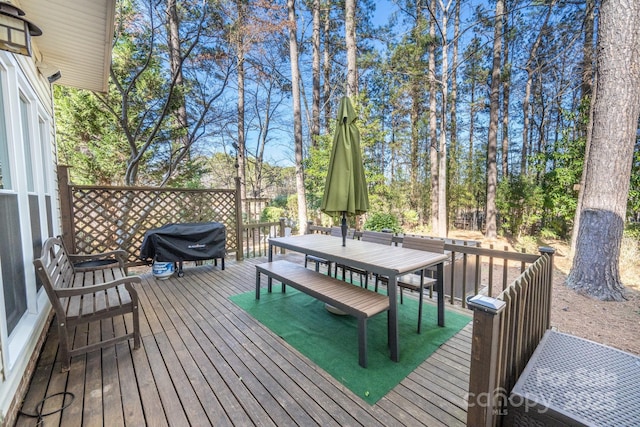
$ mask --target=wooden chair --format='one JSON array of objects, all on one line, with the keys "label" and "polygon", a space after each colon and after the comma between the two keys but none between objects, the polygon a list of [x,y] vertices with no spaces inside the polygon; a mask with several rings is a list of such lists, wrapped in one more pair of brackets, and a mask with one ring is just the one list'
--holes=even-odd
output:
[{"label": "wooden chair", "polygon": [[[366,230],[362,233],[361,241],[390,246],[393,240],[393,234],[391,233]],[[359,275],[361,287],[363,286],[362,279],[364,276],[364,288],[368,288],[368,280],[369,272],[351,266],[340,264],[335,265],[334,277],[337,277],[338,269],[342,269],[342,279],[345,280],[346,275],[346,271],[348,271],[350,275],[350,281],[353,282],[353,275],[354,273]]]},{"label": "wooden chair", "polygon": [[[308,262],[312,262],[315,263],[315,271],[319,273],[319,268],[321,264],[327,266],[327,274],[331,277],[331,272],[332,262],[323,258],[318,257],[311,255],[305,255],[305,269],[308,265]],[[330,236],[337,237],[342,237],[342,231],[341,227],[333,226],[330,230]],[[347,239],[353,239],[355,233],[353,229],[348,229],[347,234]]]},{"label": "wooden chair", "polygon": [[[408,274],[398,277],[397,284],[400,289],[400,297],[401,305],[403,302],[403,289],[407,289],[418,292],[419,305],[417,333],[421,333],[421,326],[423,303],[423,299],[424,289],[433,287],[437,279],[425,277],[427,268]],[[421,250],[436,253],[444,253],[444,239],[415,236],[404,236],[402,248]],[[388,286],[388,278],[380,276],[376,278],[375,289],[376,293],[378,289],[378,283],[381,282]]]}]

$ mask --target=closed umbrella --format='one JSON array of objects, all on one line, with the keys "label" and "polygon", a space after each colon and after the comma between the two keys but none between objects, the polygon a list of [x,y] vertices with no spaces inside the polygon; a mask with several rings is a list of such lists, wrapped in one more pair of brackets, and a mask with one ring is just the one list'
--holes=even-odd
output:
[{"label": "closed umbrella", "polygon": [[366,212],[369,208],[368,195],[360,147],[360,135],[355,122],[356,114],[349,97],[343,97],[340,102],[337,118],[338,122],[336,126],[326,182],[320,210],[331,216],[342,215],[342,228],[343,246],[345,246],[347,230],[346,215],[358,215]]}]

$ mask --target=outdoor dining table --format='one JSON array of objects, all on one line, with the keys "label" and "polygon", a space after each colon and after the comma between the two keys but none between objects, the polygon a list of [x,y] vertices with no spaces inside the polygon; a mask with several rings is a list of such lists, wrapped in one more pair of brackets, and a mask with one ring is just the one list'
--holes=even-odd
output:
[{"label": "outdoor dining table", "polygon": [[439,326],[445,326],[444,311],[444,301],[443,266],[447,255],[419,250],[409,249],[396,246],[390,246],[356,240],[348,240],[346,246],[342,246],[342,240],[335,237],[319,234],[309,234],[305,235],[273,238],[269,239],[269,250],[268,257],[269,261],[273,261],[273,248],[278,247],[301,253],[326,259],[333,262],[351,266],[376,274],[388,277],[388,295],[390,300],[389,319],[389,342],[391,358],[395,362],[399,361],[398,315],[397,294],[397,280],[398,276],[433,266],[437,266],[437,277],[436,281],[438,322]]}]

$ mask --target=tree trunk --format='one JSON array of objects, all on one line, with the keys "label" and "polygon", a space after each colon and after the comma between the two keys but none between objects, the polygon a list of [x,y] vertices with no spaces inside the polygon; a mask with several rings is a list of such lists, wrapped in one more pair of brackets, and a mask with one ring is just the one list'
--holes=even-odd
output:
[{"label": "tree trunk", "polygon": [[442,111],[440,123],[440,132],[438,176],[438,224],[437,235],[440,237],[447,237],[447,135],[447,117],[448,109],[447,105],[448,101],[448,53],[449,49],[448,40],[448,7],[440,0],[439,2],[442,15],[441,35],[442,39],[441,82],[442,106]]},{"label": "tree trunk", "polygon": [[325,133],[329,134],[330,132],[331,115],[330,88],[331,65],[330,58],[330,47],[331,49],[330,36],[331,25],[330,16],[330,3],[325,3],[325,10],[323,15],[324,25],[324,40],[323,63],[323,92]]},{"label": "tree trunk", "polygon": [[496,205],[497,183],[497,133],[499,114],[501,55],[502,25],[504,5],[503,0],[497,0],[496,5],[494,32],[493,55],[492,73],[490,95],[490,116],[487,151],[487,185],[486,208],[486,229],[485,236],[490,239],[495,239],[497,236],[497,212]]},{"label": "tree trunk", "polygon": [[593,60],[594,48],[593,43],[595,11],[595,0],[586,0],[586,5],[584,25],[584,37],[583,50],[582,71],[581,94],[582,99],[591,95],[593,82]]},{"label": "tree trunk", "polygon": [[549,5],[545,19],[539,31],[535,41],[531,48],[527,62],[525,67],[527,72],[527,79],[525,87],[525,93],[523,101],[523,120],[522,141],[521,164],[521,174],[526,176],[528,167],[527,162],[527,158],[530,147],[529,146],[530,116],[530,104],[533,81],[533,77],[534,71],[538,68],[533,65],[536,63],[537,52],[540,46],[550,18],[552,10],[558,0],[553,0]]},{"label": "tree trunk", "polygon": [[237,12],[238,28],[235,35],[236,39],[237,67],[238,98],[237,103],[237,133],[238,147],[236,151],[238,170],[238,175],[240,178],[240,185],[241,199],[244,203],[245,214],[250,218],[250,204],[247,198],[246,160],[245,156],[246,152],[245,131],[245,71],[244,67],[245,59],[245,53],[244,38],[242,29],[246,15],[246,7],[243,0],[236,0]]},{"label": "tree trunk", "polygon": [[[592,92],[596,84],[593,75],[593,59],[594,49],[593,45],[594,21],[594,0],[587,0],[584,33],[582,72],[581,97],[582,103],[588,98],[590,103],[588,123],[592,120],[593,110],[593,105]],[[578,129],[579,135],[585,137],[585,160],[579,186],[578,200],[572,230],[570,249],[570,259],[574,256],[580,221],[580,214],[582,210],[582,206],[584,182],[587,168],[589,149],[591,138],[590,128],[586,127],[581,120],[578,124]]]},{"label": "tree trunk", "polygon": [[509,174],[509,167],[508,163],[509,157],[509,109],[510,97],[511,75],[511,65],[509,61],[509,47],[510,39],[508,17],[507,15],[508,11],[505,11],[504,22],[504,51],[502,85],[503,92],[502,113],[502,124],[501,165],[503,179],[507,179]]},{"label": "tree trunk", "polygon": [[[449,190],[447,193],[447,205],[451,210],[452,202],[451,190],[453,182],[458,182],[460,174],[460,168],[458,164],[460,157],[457,135],[457,79],[458,57],[460,30],[460,7],[461,1],[456,1],[454,11],[454,28],[451,75],[451,96],[450,119],[450,150],[447,165],[448,174],[447,181],[447,187]],[[455,204],[459,209],[459,202]]]},{"label": "tree trunk", "polygon": [[471,82],[469,92],[470,90],[469,129],[469,138],[468,142],[469,146],[468,153],[468,163],[469,169],[467,173],[468,177],[467,181],[469,185],[471,183],[470,179],[473,177],[474,165],[474,140],[475,134],[476,108],[476,81],[474,77]]},{"label": "tree trunk", "polygon": [[[428,62],[429,74],[429,144],[431,197],[431,213],[432,231],[436,233],[439,229],[438,200],[439,191],[438,188],[439,183],[438,170],[439,163],[438,158],[437,119],[436,88],[436,77],[435,46],[432,42],[429,46],[429,58]],[[430,17],[429,34],[431,40],[435,40],[436,30],[436,26],[435,17]],[[435,11],[436,7],[436,0],[432,0],[430,4],[430,9]]]},{"label": "tree trunk", "polygon": [[[409,95],[411,102],[410,118],[411,128],[410,147],[409,166],[409,183],[410,187],[409,202],[409,208],[418,212],[420,211],[421,192],[421,184],[418,179],[420,163],[420,122],[422,114],[423,92],[424,91],[423,82],[420,77],[422,70],[420,70],[411,74],[409,78]],[[415,39],[418,39],[424,27],[424,19],[421,0],[416,0],[416,15],[411,32],[415,34]],[[411,59],[417,64],[419,60],[419,55],[414,54]]]},{"label": "tree trunk", "polygon": [[311,142],[312,146],[317,146],[317,138],[320,134],[320,0],[313,0],[312,8],[313,20],[312,43],[312,109],[311,132]]},{"label": "tree trunk", "polygon": [[[275,80],[272,78],[269,84],[264,107],[264,122],[261,123],[261,129],[258,141],[259,142],[255,157],[255,185],[256,191],[253,197],[263,197],[262,189],[264,162],[264,156],[265,148],[269,140],[269,136],[271,127],[271,120],[273,112],[281,102],[279,101],[276,102],[276,106],[272,107],[272,97],[274,92]],[[256,104],[256,110],[258,110],[257,102]]]},{"label": "tree trunk", "polygon": [[420,196],[418,177],[420,160],[419,151],[419,122],[421,114],[421,100],[422,90],[418,82],[418,78],[414,76],[412,79],[410,92],[411,102],[411,110],[410,114],[411,126],[410,155],[410,172],[410,187],[409,208],[418,212],[421,197]]},{"label": "tree trunk", "polygon": [[300,74],[298,60],[297,27],[295,8],[295,0],[287,0],[288,9],[289,31],[289,46],[291,67],[292,83],[292,99],[293,105],[294,127],[295,159],[296,181],[296,185],[298,205],[298,225],[300,234],[304,234],[306,230],[307,218],[306,200],[304,180],[303,161],[303,145],[300,84]]},{"label": "tree trunk", "polygon": [[189,145],[188,138],[189,132],[185,98],[184,98],[182,69],[181,46],[179,30],[179,19],[177,9],[176,0],[167,0],[167,7],[168,31],[168,45],[170,64],[172,76],[175,76],[175,90],[172,95],[178,99],[174,105],[178,105],[173,112],[176,122],[176,136],[168,163],[167,180],[173,173],[173,153],[178,153],[181,149],[188,150]]},{"label": "tree trunk", "polygon": [[357,55],[356,36],[355,20],[356,0],[345,0],[345,35],[347,54],[347,88],[346,92],[349,97],[357,97],[358,93],[358,84],[356,59]]},{"label": "tree trunk", "polygon": [[530,115],[530,107],[531,91],[533,74],[533,70],[527,68],[527,79],[525,87],[525,93],[522,106],[523,114],[522,146],[521,157],[520,172],[523,177],[527,174],[527,160],[529,145]]},{"label": "tree trunk", "polygon": [[624,300],[624,290],[619,274],[619,255],[625,219],[633,154],[640,112],[640,3],[635,0],[603,0],[598,24],[597,84],[594,102],[593,119],[590,123],[592,138],[585,180],[582,210],[574,260],[567,282],[569,287],[602,300]]}]

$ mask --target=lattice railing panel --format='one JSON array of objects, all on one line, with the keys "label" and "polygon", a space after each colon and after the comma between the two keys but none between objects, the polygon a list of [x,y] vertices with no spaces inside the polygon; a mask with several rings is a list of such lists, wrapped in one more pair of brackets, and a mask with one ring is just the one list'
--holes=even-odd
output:
[{"label": "lattice railing panel", "polygon": [[70,186],[72,198],[73,234],[77,253],[100,252],[117,249],[123,249],[129,253],[129,262],[133,263],[138,261],[139,249],[146,231],[170,223],[203,222],[216,221],[224,224],[227,229],[227,250],[234,253],[237,247],[236,204],[236,192],[232,190],[207,190],[147,188],[75,186]]}]

